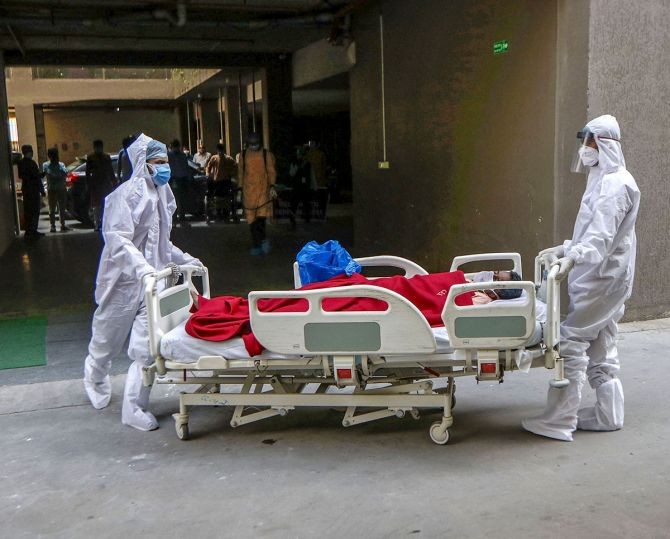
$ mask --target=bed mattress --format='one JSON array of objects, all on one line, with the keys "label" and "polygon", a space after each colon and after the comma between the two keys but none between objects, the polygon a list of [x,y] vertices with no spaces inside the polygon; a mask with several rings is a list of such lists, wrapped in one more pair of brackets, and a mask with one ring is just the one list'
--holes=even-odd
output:
[{"label": "bed mattress", "polygon": [[[230,360],[267,359],[286,359],[295,356],[290,356],[273,353],[266,350],[260,355],[250,358],[241,338],[235,338],[227,341],[219,342],[207,341],[190,336],[185,332],[185,322],[172,329],[162,337],[160,345],[161,354],[165,359],[182,363],[195,363],[201,356],[221,356]],[[437,353],[449,353],[453,352],[446,329],[442,327],[432,329],[437,345]],[[535,331],[528,341],[526,346],[530,346],[540,342],[542,334],[541,324],[537,322]]]}]

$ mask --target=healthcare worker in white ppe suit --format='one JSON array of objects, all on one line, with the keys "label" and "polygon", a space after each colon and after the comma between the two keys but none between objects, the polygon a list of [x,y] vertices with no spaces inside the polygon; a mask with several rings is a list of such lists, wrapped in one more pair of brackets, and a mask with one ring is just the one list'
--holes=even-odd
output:
[{"label": "healthcare worker in white ppe suit", "polygon": [[[570,382],[565,388],[549,387],[547,407],[540,416],[523,421],[524,428],[536,434],[560,440],[571,441],[575,430],[608,431],[620,429],[624,421],[624,396],[621,382],[618,378],[619,362],[616,343],[618,322],[624,314],[624,303],[631,295],[635,269],[636,243],[635,226],[641,194],[633,177],[627,170],[621,147],[620,127],[613,116],[605,115],[592,120],[578,135],[580,145],[573,166],[573,172],[588,171],[588,180],[576,220],[572,238],[561,245],[541,252],[559,257],[559,278],[568,273],[569,304],[567,317],[561,326],[560,354],[564,358],[565,376]],[[580,409],[581,392],[586,376],[596,395],[595,406]]]},{"label": "healthcare worker in white ppe suit", "polygon": [[151,388],[142,384],[142,367],[150,362],[146,308],[143,301],[143,276],[165,267],[170,263],[202,265],[199,261],[172,244],[170,240],[172,217],[176,207],[174,196],[168,184],[170,173],[166,145],[141,134],[127,149],[133,170],[131,178],[106,197],[103,227],[104,246],[100,260],[96,284],[95,298],[98,306],[93,318],[91,339],[85,363],[84,387],[92,405],[98,409],[107,407],[111,396],[111,384],[109,374],[112,359],[120,353],[130,333],[128,355],[132,361],[126,380],[122,410],[122,423],[146,431],[156,429],[158,424],[155,418],[147,409]]}]

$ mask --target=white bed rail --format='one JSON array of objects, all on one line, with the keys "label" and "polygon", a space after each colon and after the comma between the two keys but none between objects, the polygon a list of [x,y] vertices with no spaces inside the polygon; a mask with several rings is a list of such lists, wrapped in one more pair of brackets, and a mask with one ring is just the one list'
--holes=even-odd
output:
[{"label": "white bed rail", "polygon": [[160,353],[160,339],[166,333],[188,318],[192,304],[191,291],[198,291],[192,281],[194,276],[202,276],[203,297],[210,298],[210,286],[207,268],[191,265],[183,265],[178,267],[183,277],[183,283],[172,287],[159,287],[161,280],[169,278],[172,274],[172,268],[166,268],[157,272],[148,274],[143,277],[145,303],[147,310],[150,355],[157,361],[162,360]]},{"label": "white bed rail", "polygon": [[[450,343],[455,348],[482,349],[509,349],[522,347],[535,329],[535,284],[527,281],[495,281],[455,285],[451,287],[443,310],[442,317],[450,337]],[[456,298],[464,293],[477,291],[484,289],[521,289],[527,293],[523,302],[501,300],[481,305],[458,306],[455,302]]]},{"label": "white bed rail", "polygon": [[[428,273],[423,267],[407,259],[401,257],[389,255],[381,255],[377,256],[357,258],[353,259],[363,267],[386,267],[399,269],[404,271],[404,276],[410,278],[416,275],[427,275]],[[294,285],[296,289],[302,286],[299,270],[299,263],[294,261],[293,265]]]},{"label": "white bed rail", "polygon": [[[420,354],[433,353],[436,349],[436,343],[431,329],[425,318],[415,306],[396,292],[369,285],[356,285],[339,288],[292,291],[258,291],[249,293],[249,305],[252,330],[259,342],[270,351],[283,354],[397,354]],[[373,298],[387,303],[388,307],[385,311],[359,311],[333,312],[323,310],[323,301],[331,298]],[[300,299],[308,302],[307,312],[261,312],[258,307],[259,300]]]},{"label": "white bed rail", "polygon": [[521,276],[523,276],[522,271],[521,257],[519,253],[506,252],[504,253],[483,253],[470,255],[458,256],[453,259],[450,271],[455,271],[465,264],[473,262],[486,261],[510,261],[514,264],[512,270],[519,274]]}]

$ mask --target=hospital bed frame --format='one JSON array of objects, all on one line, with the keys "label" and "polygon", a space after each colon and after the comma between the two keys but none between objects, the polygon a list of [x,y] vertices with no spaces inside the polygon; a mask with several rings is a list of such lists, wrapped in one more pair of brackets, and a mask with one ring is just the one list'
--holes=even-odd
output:
[{"label": "hospital bed frame", "polygon": [[[189,439],[189,408],[193,406],[234,406],[234,411],[230,424],[235,427],[279,415],[284,416],[297,407],[323,407],[346,408],[342,423],[346,427],[389,417],[403,417],[408,413],[417,420],[421,409],[442,409],[442,419],[432,424],[428,433],[435,444],[447,444],[453,420],[452,411],[455,401],[455,377],[474,376],[477,381],[502,382],[504,374],[521,366],[556,368],[553,386],[566,385],[558,349],[560,316],[560,283],[556,277],[557,267],[544,272],[550,261],[536,258],[535,281],[474,283],[451,286],[442,314],[452,351],[437,354],[435,337],[424,316],[412,303],[393,291],[369,285],[314,290],[256,291],[249,293],[250,321],[255,337],[269,351],[278,355],[278,359],[257,358],[234,360],[219,356],[201,356],[193,363],[182,363],[161,357],[160,337],[188,318],[192,304],[193,276],[202,274],[202,296],[210,297],[208,271],[194,266],[180,266],[184,283],[159,291],[159,280],[171,277],[170,267],[144,277],[145,299],[147,305],[150,348],[154,363],[144,369],[144,384],[198,384],[194,392],[181,392],[179,412],[173,415],[178,438]],[[468,290],[520,288],[526,292],[526,302],[493,302],[485,305],[457,306],[454,299]],[[386,311],[331,312],[322,309],[324,299],[344,297],[373,298],[387,303]],[[392,267],[402,271],[407,278],[428,272],[409,260],[389,255],[356,259],[363,267]],[[544,274],[546,278],[547,319],[540,344],[524,346],[535,327],[535,296]],[[515,271],[522,275],[519,253],[488,253],[455,257],[451,266],[451,272],[471,262],[511,261]],[[261,299],[300,299],[309,305],[305,312],[264,312],[258,307]],[[327,393],[330,388],[354,388],[352,393]],[[296,288],[301,285],[297,265],[293,268]],[[434,388],[435,380],[446,380],[446,387]]]}]

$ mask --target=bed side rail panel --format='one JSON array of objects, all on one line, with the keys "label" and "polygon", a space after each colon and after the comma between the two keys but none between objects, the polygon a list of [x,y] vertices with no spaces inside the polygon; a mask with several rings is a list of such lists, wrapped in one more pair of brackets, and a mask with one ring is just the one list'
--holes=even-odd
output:
[{"label": "bed side rail panel", "polygon": [[[435,351],[436,345],[432,331],[426,319],[414,305],[395,292],[368,285],[357,285],[349,287],[300,291],[257,291],[249,294],[249,302],[251,325],[254,335],[263,346],[273,352],[285,354],[354,354],[431,353]],[[387,302],[387,311],[355,311],[341,312],[323,311],[322,301],[330,298],[371,298]],[[258,307],[258,301],[267,299],[301,299],[309,302],[306,312],[261,312]]]},{"label": "bed side rail panel", "polygon": [[[507,349],[523,346],[535,329],[535,284],[527,281],[496,281],[489,283],[471,283],[452,286],[449,293],[443,310],[442,317],[450,337],[451,345],[455,348],[481,348]],[[454,300],[461,294],[484,289],[522,289],[526,294],[524,301],[501,300],[482,305],[458,306]]]},{"label": "bed side rail panel", "polygon": [[520,276],[523,276],[522,270],[521,257],[519,253],[509,252],[502,253],[484,253],[468,255],[458,256],[453,259],[450,271],[455,271],[465,264],[473,262],[486,261],[511,261],[513,264],[513,271],[517,272]]}]

